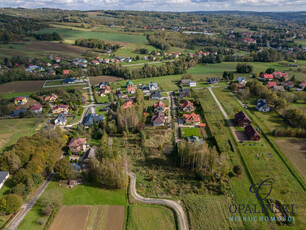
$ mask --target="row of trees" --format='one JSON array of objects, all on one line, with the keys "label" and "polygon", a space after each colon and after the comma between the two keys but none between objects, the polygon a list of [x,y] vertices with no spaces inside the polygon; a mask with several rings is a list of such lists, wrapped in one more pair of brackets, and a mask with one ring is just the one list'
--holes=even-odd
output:
[{"label": "row of trees", "polygon": [[119,44],[111,45],[110,43],[106,43],[105,41],[97,39],[90,38],[88,39],[80,38],[75,40],[75,45],[84,47],[93,48],[97,48],[103,50],[113,49],[111,50],[114,52],[120,48],[120,46]]},{"label": "row of trees", "polygon": [[59,41],[63,40],[62,36],[56,32],[52,32],[54,33],[49,33],[35,34],[35,38],[38,40],[49,41]]}]

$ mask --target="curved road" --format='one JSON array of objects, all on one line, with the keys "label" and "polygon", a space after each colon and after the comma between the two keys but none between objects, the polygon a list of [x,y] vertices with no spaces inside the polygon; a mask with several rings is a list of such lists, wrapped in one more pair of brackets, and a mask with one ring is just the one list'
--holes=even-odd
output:
[{"label": "curved road", "polygon": [[136,176],[134,173],[130,172],[128,173],[129,175],[131,180],[130,183],[130,193],[132,194],[133,198],[144,203],[150,204],[154,204],[165,205],[174,209],[176,213],[178,218],[179,226],[180,230],[188,230],[188,226],[187,219],[184,212],[183,208],[176,202],[172,200],[160,199],[149,198],[145,198],[139,195],[136,191]]}]

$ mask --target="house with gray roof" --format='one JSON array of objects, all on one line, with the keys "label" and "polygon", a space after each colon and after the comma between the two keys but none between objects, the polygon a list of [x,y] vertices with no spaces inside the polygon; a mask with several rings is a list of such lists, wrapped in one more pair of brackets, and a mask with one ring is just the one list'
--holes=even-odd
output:
[{"label": "house with gray roof", "polygon": [[257,102],[256,108],[258,111],[265,112],[269,112],[271,109],[267,104],[265,99],[259,99]]},{"label": "house with gray roof", "polygon": [[161,91],[153,91],[150,96],[150,99],[156,100],[160,100],[162,97],[161,93],[159,92]]},{"label": "house with gray roof", "polygon": [[105,119],[104,115],[98,115],[91,113],[92,114],[88,114],[83,123],[84,126],[88,128],[89,127],[93,125],[95,121],[96,122],[100,122],[104,120],[105,120]]},{"label": "house with gray roof", "polygon": [[64,114],[62,113],[58,115],[54,121],[54,124],[57,125],[65,125],[67,120],[67,116]]},{"label": "house with gray roof", "polygon": [[149,85],[149,90],[157,90],[159,88],[158,83],[154,82],[150,82]]}]

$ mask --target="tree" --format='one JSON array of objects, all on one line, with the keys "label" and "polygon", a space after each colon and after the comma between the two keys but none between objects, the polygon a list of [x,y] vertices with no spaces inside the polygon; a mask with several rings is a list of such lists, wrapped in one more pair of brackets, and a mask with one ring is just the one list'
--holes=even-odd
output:
[{"label": "tree", "polygon": [[62,158],[62,159],[58,161],[55,165],[54,170],[55,171],[58,178],[61,179],[70,179],[72,175],[72,167],[68,159],[66,158]]},{"label": "tree", "polygon": [[238,84],[237,83],[233,83],[231,86],[231,90],[235,92],[235,90],[236,92],[238,88]]},{"label": "tree", "polygon": [[243,169],[241,165],[235,165],[233,169],[236,175],[240,175],[242,173]]},{"label": "tree", "polygon": [[10,214],[14,213],[20,208],[23,203],[23,200],[19,195],[15,194],[9,194],[7,195],[3,195],[0,200],[0,206],[1,210],[0,211],[5,213],[6,214]]}]

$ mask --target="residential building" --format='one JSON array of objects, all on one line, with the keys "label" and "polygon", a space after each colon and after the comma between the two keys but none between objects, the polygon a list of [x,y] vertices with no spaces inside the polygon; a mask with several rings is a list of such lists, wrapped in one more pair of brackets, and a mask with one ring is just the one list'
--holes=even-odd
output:
[{"label": "residential building", "polygon": [[267,104],[265,99],[259,99],[257,102],[256,108],[258,111],[265,112],[269,112],[271,109]]},{"label": "residential building", "polygon": [[248,45],[255,44],[256,44],[256,40],[252,38],[245,38],[244,37],[243,42]]},{"label": "residential building", "polygon": [[260,137],[258,133],[252,125],[249,125],[244,128],[245,130],[246,135],[248,136],[249,140],[254,141],[260,141]]},{"label": "residential building", "polygon": [[58,115],[54,121],[54,124],[57,125],[65,125],[67,120],[67,116],[64,114],[62,113]]},{"label": "residential building", "polygon": [[109,82],[100,82],[98,86],[100,88],[101,88],[105,87],[109,85]]},{"label": "residential building", "polygon": [[59,104],[52,108],[52,113],[54,114],[58,114],[62,113],[67,114],[69,111],[69,106],[67,105]]},{"label": "residential building", "polygon": [[183,117],[185,124],[192,125],[198,125],[200,122],[200,115],[193,113],[189,114],[183,114]]},{"label": "residential building", "polygon": [[119,98],[123,98],[124,96],[124,94],[119,90],[117,90],[116,94],[118,97]]},{"label": "residential building", "polygon": [[275,87],[273,86],[277,86],[277,82],[268,82],[266,86],[268,87],[266,88],[270,88],[268,89]]},{"label": "residential building", "polygon": [[180,80],[180,86],[190,85],[189,84],[189,82],[192,80],[188,79],[184,79]]},{"label": "residential building", "polygon": [[85,152],[87,150],[88,146],[86,142],[86,138],[73,138],[70,142],[68,146],[70,150],[71,150],[73,154],[76,154],[80,152]]},{"label": "residential building", "polygon": [[0,171],[0,189],[1,189],[6,181],[9,177],[9,172],[7,171]]},{"label": "residential building", "polygon": [[192,80],[190,80],[189,83],[189,87],[195,87],[196,86],[196,82]]},{"label": "residential building", "polygon": [[239,82],[237,83],[246,84],[247,82],[247,81],[245,77],[237,77],[237,79],[235,79]]},{"label": "residential building", "polygon": [[155,100],[160,100],[162,97],[161,93],[159,92],[161,91],[153,91],[150,96],[150,99]]},{"label": "residential building", "polygon": [[290,81],[285,81],[281,83],[282,85],[283,86],[288,89],[292,89],[294,86],[295,85],[294,82]]},{"label": "residential building", "polygon": [[151,122],[153,126],[163,126],[165,122],[165,115],[162,113],[159,112],[155,114],[152,117]]},{"label": "residential building", "polygon": [[92,60],[92,64],[95,65],[99,65],[99,61],[95,60]]},{"label": "residential building", "polygon": [[63,79],[62,82],[62,84],[72,84],[76,82],[76,79],[74,78],[66,78],[68,79]]},{"label": "residential building", "polygon": [[153,107],[154,107],[154,113],[160,113],[165,111],[165,106],[163,102],[159,101],[156,103],[155,103]]},{"label": "residential building", "polygon": [[63,75],[69,75],[70,74],[70,70],[63,70]]},{"label": "residential building", "polygon": [[23,105],[27,103],[28,101],[28,97],[24,96],[18,96],[20,97],[15,97],[14,101],[15,105]]},{"label": "residential building", "polygon": [[149,90],[158,90],[159,86],[158,87],[158,83],[154,82],[150,82],[149,85]]},{"label": "residential building", "polygon": [[299,86],[303,91],[306,86],[306,82],[304,81],[302,81],[299,85]]},{"label": "residential building", "polygon": [[42,105],[38,104],[33,105],[30,109],[30,111],[31,111],[36,114],[38,114],[42,113]]},{"label": "residential building", "polygon": [[181,88],[180,90],[179,88],[179,93],[180,97],[190,97],[190,91],[191,93],[190,89],[185,89]]},{"label": "residential building", "polygon": [[44,100],[47,101],[51,102],[55,102],[58,98],[59,97],[55,94],[53,93],[52,92],[50,96],[46,96]]},{"label": "residential building", "polygon": [[261,75],[260,78],[265,80],[268,81],[273,80],[274,79],[274,75],[273,74],[269,74],[265,73]]},{"label": "residential building", "polygon": [[12,114],[12,116],[19,117],[22,115],[20,114],[25,115],[26,115],[27,111],[27,109],[15,109]]},{"label": "residential building", "polygon": [[136,91],[136,87],[133,85],[129,85],[127,86],[128,94],[134,94]]},{"label": "residential building", "polygon": [[134,106],[133,103],[133,101],[131,100],[127,101],[120,107],[123,109],[125,109],[130,108]]},{"label": "residential building", "polygon": [[289,80],[289,76],[288,73],[278,72],[274,72],[272,73],[275,78],[281,80],[279,79],[284,78],[286,81]]},{"label": "residential building", "polygon": [[219,83],[219,79],[217,78],[209,78],[208,80],[208,84],[218,84]]},{"label": "residential building", "polygon": [[241,127],[245,127],[251,124],[251,122],[247,115],[242,111],[238,112],[235,116],[235,121],[237,125]]},{"label": "residential building", "polygon": [[96,122],[100,122],[104,120],[105,120],[105,119],[104,115],[98,115],[94,114],[90,113],[92,114],[88,114],[83,123],[83,124],[85,127],[89,127],[93,125],[95,121]]},{"label": "residential building", "polygon": [[194,111],[195,108],[194,107],[193,103],[188,100],[185,100],[180,106],[180,110],[184,111],[185,112],[190,112]]}]

